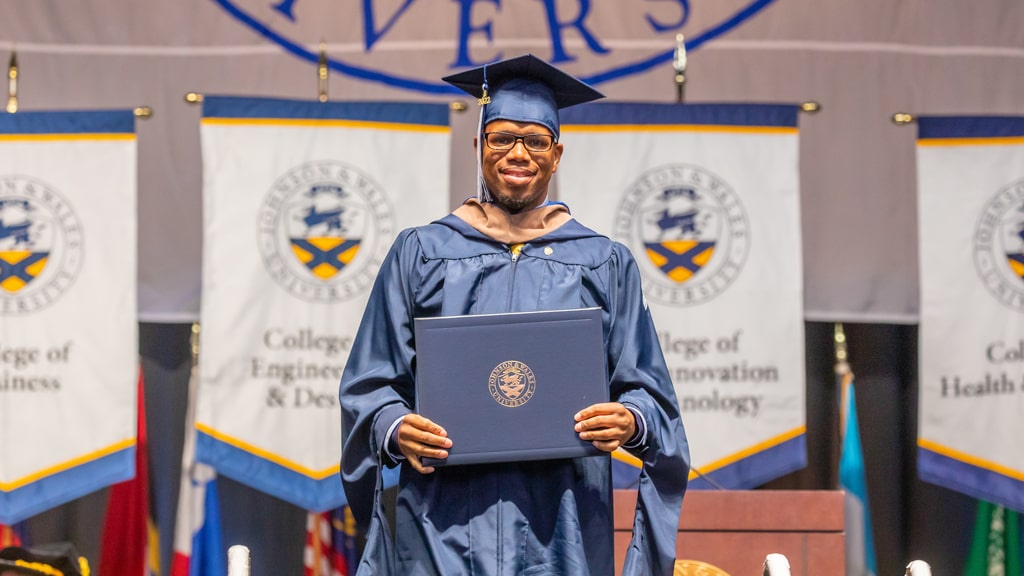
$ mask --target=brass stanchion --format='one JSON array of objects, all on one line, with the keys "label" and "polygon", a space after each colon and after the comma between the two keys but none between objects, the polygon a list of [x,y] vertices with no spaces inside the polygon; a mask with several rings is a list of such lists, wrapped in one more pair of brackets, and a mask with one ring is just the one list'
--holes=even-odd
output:
[{"label": "brass stanchion", "polygon": [[676,101],[680,104],[684,103],[685,99],[685,91],[687,59],[684,35],[681,33],[676,35],[676,46],[673,58],[674,80],[676,87]]},{"label": "brass stanchion", "polygon": [[194,322],[191,326],[190,341],[190,346],[192,362],[192,366],[194,367],[198,364],[199,350],[199,346],[200,326],[198,322]]},{"label": "brass stanchion", "polygon": [[18,75],[19,73],[17,61],[16,51],[12,51],[7,74],[8,80],[8,99],[6,107],[6,112],[14,114],[18,109],[18,98],[17,94],[18,86]]},{"label": "brass stanchion", "polygon": [[326,43],[321,41],[320,46],[317,70],[318,88],[318,100],[323,103],[328,101],[329,71],[326,50]]}]

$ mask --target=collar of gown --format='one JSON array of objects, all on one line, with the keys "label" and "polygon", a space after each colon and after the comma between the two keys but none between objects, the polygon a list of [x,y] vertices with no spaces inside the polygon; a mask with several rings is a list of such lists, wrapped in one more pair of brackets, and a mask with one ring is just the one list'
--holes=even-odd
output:
[{"label": "collar of gown", "polygon": [[509,245],[527,242],[554,231],[572,219],[568,209],[563,203],[548,203],[533,209],[514,214],[510,214],[495,204],[488,202],[484,203],[474,198],[470,198],[452,213],[478,231],[490,238]]}]

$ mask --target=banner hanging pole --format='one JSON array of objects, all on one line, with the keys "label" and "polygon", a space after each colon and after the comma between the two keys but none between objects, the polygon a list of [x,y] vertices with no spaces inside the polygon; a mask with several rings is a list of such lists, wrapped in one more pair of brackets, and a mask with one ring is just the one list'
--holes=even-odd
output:
[{"label": "banner hanging pole", "polygon": [[915,116],[909,113],[903,112],[897,112],[892,115],[891,120],[894,124],[902,126],[910,124],[916,122]]},{"label": "banner hanging pole", "polygon": [[18,68],[16,51],[12,51],[9,63],[7,75],[8,79],[8,99],[6,109],[7,113],[16,113],[18,108],[17,84],[18,78]]},{"label": "banner hanging pole", "polygon": [[676,35],[676,47],[673,59],[673,67],[675,72],[674,79],[676,86],[676,95],[677,103],[682,104],[685,99],[685,86],[686,78],[685,74],[687,63],[687,59],[684,35],[681,33]]},{"label": "banner hanging pole", "polygon": [[831,435],[837,440],[831,442],[831,460],[830,475],[834,473],[830,486],[839,486],[839,462],[842,452],[843,439],[846,428],[845,416],[846,394],[845,377],[850,371],[848,359],[848,347],[843,324],[837,321],[834,325],[834,353],[835,357],[834,372],[836,376],[836,401],[838,425]]},{"label": "banner hanging pole", "polygon": [[190,343],[192,366],[194,367],[198,364],[199,350],[200,325],[197,321],[191,324]]},{"label": "banner hanging pole", "polygon": [[805,113],[814,114],[821,111],[822,106],[819,102],[813,101],[806,101],[801,103],[800,110]]},{"label": "banner hanging pole", "polygon": [[328,102],[329,70],[327,60],[327,50],[325,41],[321,41],[319,48],[319,54],[317,70],[318,88],[318,100],[321,102]]}]

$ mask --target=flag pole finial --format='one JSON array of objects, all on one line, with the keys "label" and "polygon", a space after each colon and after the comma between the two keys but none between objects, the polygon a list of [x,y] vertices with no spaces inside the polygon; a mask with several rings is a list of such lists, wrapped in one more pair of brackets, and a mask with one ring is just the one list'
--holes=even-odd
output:
[{"label": "flag pole finial", "polygon": [[842,322],[836,322],[834,326],[834,333],[835,367],[836,373],[843,374],[849,371],[847,342]]},{"label": "flag pole finial", "polygon": [[685,74],[687,63],[687,59],[684,34],[680,33],[676,37],[676,46],[673,58],[674,80],[676,87],[676,93],[677,103],[682,104],[685,99],[685,86],[686,78]]},{"label": "flag pole finial", "polygon": [[318,100],[321,102],[328,102],[329,70],[327,56],[327,45],[322,39],[319,46],[319,54],[317,70],[318,92]]},{"label": "flag pole finial", "polygon": [[197,321],[191,324],[190,343],[191,357],[193,366],[197,365],[199,354],[199,345],[200,325]]},{"label": "flag pole finial", "polygon": [[838,379],[838,391],[837,389],[839,412],[839,441],[840,457],[842,452],[842,440],[845,434],[846,426],[846,406],[848,386],[852,379],[852,375],[848,357],[847,340],[842,322],[835,322],[834,327],[834,345],[835,357],[834,372]]},{"label": "flag pole finial", "polygon": [[6,107],[6,112],[14,114],[18,109],[18,97],[17,93],[18,89],[18,76],[19,72],[16,51],[12,51],[9,63],[7,75],[8,81],[8,99]]}]

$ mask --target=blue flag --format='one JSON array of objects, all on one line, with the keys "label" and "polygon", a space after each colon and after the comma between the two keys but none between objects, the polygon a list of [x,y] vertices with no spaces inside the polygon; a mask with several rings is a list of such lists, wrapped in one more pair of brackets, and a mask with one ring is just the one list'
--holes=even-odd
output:
[{"label": "blue flag", "polygon": [[846,492],[845,502],[846,520],[846,575],[851,576],[877,576],[877,571],[863,456],[856,407],[852,372],[846,369],[840,371],[841,410],[843,430],[839,468],[839,487]]}]

